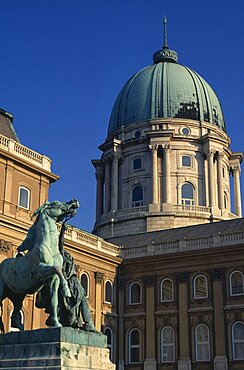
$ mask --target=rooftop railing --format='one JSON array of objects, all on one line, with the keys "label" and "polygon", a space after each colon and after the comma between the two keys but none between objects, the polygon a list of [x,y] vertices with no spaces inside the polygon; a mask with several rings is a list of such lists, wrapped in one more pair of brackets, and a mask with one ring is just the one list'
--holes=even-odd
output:
[{"label": "rooftop railing", "polygon": [[195,250],[200,250],[212,248],[218,248],[220,247],[237,245],[244,242],[244,231],[240,231],[236,232],[230,232],[226,233],[195,238],[185,238],[180,240],[174,241],[164,241],[160,243],[151,243],[150,245],[146,245],[131,247],[124,247],[122,250],[122,257],[126,259],[130,259],[135,258],[153,255],[158,255],[174,253],[179,252],[185,252]]},{"label": "rooftop railing", "polygon": [[51,159],[28,148],[17,142],[2,135],[0,135],[0,149],[1,149],[18,157],[34,164],[35,165],[47,171],[51,172]]}]

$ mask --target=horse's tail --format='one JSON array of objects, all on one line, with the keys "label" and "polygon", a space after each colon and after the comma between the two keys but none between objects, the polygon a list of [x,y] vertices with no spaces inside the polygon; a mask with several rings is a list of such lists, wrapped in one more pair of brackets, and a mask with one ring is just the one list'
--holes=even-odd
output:
[{"label": "horse's tail", "polygon": [[2,302],[0,306],[1,311],[0,320],[0,332],[4,334],[5,333],[4,324],[2,319],[3,311],[3,307]]}]

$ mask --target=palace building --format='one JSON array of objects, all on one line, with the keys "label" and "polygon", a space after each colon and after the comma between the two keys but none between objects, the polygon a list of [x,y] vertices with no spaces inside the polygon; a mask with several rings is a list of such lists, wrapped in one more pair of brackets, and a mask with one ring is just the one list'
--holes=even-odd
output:
[{"label": "palace building", "polygon": [[[164,20],[165,36],[163,48],[153,54],[153,64],[142,69],[127,81],[118,96],[113,107],[105,141],[100,146],[101,158],[92,160],[96,173],[97,188],[96,195],[96,218],[92,234],[71,226],[65,231],[65,247],[74,257],[78,275],[86,291],[95,325],[107,335],[111,361],[121,370],[244,370],[244,221],[242,217],[240,183],[240,167],[243,157],[242,152],[232,152],[220,102],[214,90],[198,73],[179,63],[177,53],[168,47],[166,36],[166,20]],[[0,114],[0,260],[15,256],[16,248],[24,238],[32,223],[31,217],[35,209],[47,199],[49,186],[58,180],[58,176],[52,173],[50,159],[22,145],[14,131],[12,115],[1,109]],[[46,314],[34,308],[35,296],[29,295],[24,302],[22,317],[26,329],[33,329],[45,326]],[[12,330],[9,319],[13,308],[10,300],[4,300],[4,321],[7,331]],[[230,204],[232,191],[234,195],[234,204]]]},{"label": "palace building", "polygon": [[[240,167],[243,157],[242,152],[232,152],[220,103],[213,89],[198,73],[179,63],[177,53],[168,47],[166,36],[166,20],[164,20],[165,36],[163,48],[153,54],[153,64],[137,72],[127,81],[117,97],[111,115],[106,140],[99,148],[102,152],[101,158],[92,161],[96,171],[97,187],[96,219],[94,233],[121,247],[123,260],[118,276],[118,327],[114,334],[114,342],[113,355],[120,369],[210,370],[244,369],[244,221],[241,217]],[[234,191],[234,204],[231,206],[231,195]]]}]

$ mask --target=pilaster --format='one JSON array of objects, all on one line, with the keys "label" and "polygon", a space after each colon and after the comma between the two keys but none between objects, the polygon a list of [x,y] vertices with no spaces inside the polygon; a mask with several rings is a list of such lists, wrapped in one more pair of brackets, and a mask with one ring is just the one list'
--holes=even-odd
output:
[{"label": "pilaster", "polygon": [[154,315],[155,309],[155,304],[154,299],[155,295],[154,293],[156,277],[153,275],[151,276],[145,276],[144,279],[145,288],[146,316],[146,349],[144,365],[144,370],[156,370],[156,353],[155,332],[155,319]]},{"label": "pilaster", "polygon": [[191,370],[191,365],[189,347],[189,331],[188,308],[188,272],[181,272],[176,275],[177,276],[179,295],[178,294],[179,300],[179,351],[178,370]]},{"label": "pilaster", "polygon": [[220,268],[218,269],[214,269],[210,271],[211,276],[213,283],[213,291],[214,313],[214,331],[215,349],[214,366],[214,370],[227,370],[228,368],[226,353],[225,342],[225,327],[223,307],[223,282],[224,270]]},{"label": "pilaster", "polygon": [[102,300],[102,285],[104,278],[104,274],[101,272],[97,271],[93,274],[95,274],[95,313],[96,311],[95,320],[95,325],[97,330],[100,331],[101,329],[101,318]]}]

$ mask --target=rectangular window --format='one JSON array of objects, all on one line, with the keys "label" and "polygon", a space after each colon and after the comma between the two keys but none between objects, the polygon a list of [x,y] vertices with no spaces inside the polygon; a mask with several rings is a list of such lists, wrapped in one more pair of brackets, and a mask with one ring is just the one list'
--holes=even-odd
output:
[{"label": "rectangular window", "polygon": [[187,167],[191,167],[192,165],[191,160],[191,156],[187,156],[185,155],[183,156],[182,157],[182,166]]},{"label": "rectangular window", "polygon": [[142,168],[142,163],[141,158],[137,158],[133,160],[133,170],[138,170]]}]

